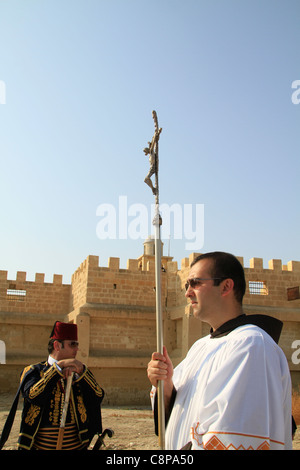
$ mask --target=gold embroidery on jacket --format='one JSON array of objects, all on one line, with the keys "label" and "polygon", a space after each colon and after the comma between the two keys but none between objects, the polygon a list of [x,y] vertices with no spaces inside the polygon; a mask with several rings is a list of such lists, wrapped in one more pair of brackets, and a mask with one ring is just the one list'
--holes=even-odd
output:
[{"label": "gold embroidery on jacket", "polygon": [[54,366],[51,367],[46,371],[43,378],[39,380],[36,384],[31,387],[29,394],[29,398],[32,399],[36,398],[36,396],[37,396],[43,392],[47,384],[56,373],[56,370]]},{"label": "gold embroidery on jacket", "polygon": [[27,415],[24,422],[30,426],[32,426],[36,417],[39,415],[40,411],[41,408],[39,406],[35,405],[31,405],[28,411]]},{"label": "gold embroidery on jacket", "polygon": [[94,377],[90,372],[88,369],[87,372],[84,377],[85,380],[93,390],[97,396],[102,397],[103,395],[103,391],[101,387],[98,384]]},{"label": "gold embroidery on jacket", "polygon": [[53,426],[57,426],[60,424],[60,420],[62,405],[63,400],[62,399],[62,391],[61,393],[59,382],[58,382],[56,386],[53,390],[52,393],[52,397],[50,401],[50,405],[49,420],[52,424]]},{"label": "gold embroidery on jacket", "polygon": [[80,416],[81,421],[84,423],[87,419],[87,414],[85,406],[83,402],[83,400],[82,396],[78,396],[77,398],[78,402],[77,405]]},{"label": "gold embroidery on jacket", "polygon": [[31,369],[33,369],[33,367],[34,366],[30,365],[26,367],[25,367],[22,373],[20,379],[20,381],[21,383],[23,379],[25,374]]}]

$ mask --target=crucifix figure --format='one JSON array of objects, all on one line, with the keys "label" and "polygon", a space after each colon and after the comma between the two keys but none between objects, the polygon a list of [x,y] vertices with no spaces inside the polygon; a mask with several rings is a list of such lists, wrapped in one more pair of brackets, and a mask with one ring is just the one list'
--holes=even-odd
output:
[{"label": "crucifix figure", "polygon": [[[144,181],[151,189],[158,201],[158,142],[159,138],[162,128],[159,128],[158,125],[157,115],[155,111],[152,111],[152,115],[154,120],[155,127],[155,131],[151,142],[148,142],[148,146],[143,150],[146,156],[149,155],[149,160],[150,168],[148,173],[144,180]],[[153,185],[151,178],[155,173],[155,185]]]}]

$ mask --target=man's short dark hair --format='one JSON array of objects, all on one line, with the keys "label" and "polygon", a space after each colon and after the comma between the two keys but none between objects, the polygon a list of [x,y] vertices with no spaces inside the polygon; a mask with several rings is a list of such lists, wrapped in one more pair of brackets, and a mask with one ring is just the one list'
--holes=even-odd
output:
[{"label": "man's short dark hair", "polygon": [[60,341],[58,342],[62,343],[62,347],[64,347],[64,345],[63,341],[54,339],[51,338],[48,343],[48,353],[51,354],[52,354],[52,353],[54,349],[54,342],[56,341]]},{"label": "man's short dark hair", "polygon": [[48,353],[51,354],[53,352],[54,348],[54,341],[56,340],[50,339],[48,343]]},{"label": "man's short dark hair", "polygon": [[[246,284],[244,271],[243,267],[237,258],[233,255],[228,253],[215,251],[217,252],[213,252],[202,254],[196,257],[191,264],[191,267],[201,260],[206,259],[210,259],[213,261],[212,265],[212,269],[210,275],[215,278],[222,278],[224,279],[229,278],[233,280],[234,284],[234,292],[236,300],[241,304],[246,290]],[[218,285],[218,281],[215,281],[215,285]]]}]

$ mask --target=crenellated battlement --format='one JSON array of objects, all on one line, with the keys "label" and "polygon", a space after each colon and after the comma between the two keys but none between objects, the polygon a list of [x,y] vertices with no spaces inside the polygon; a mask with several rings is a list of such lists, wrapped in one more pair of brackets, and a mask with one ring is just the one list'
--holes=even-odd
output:
[{"label": "crenellated battlement", "polygon": [[[277,271],[290,271],[300,273],[300,261],[288,261],[287,265],[283,265],[281,259],[272,259],[268,261],[268,270]],[[254,257],[249,260],[249,268],[245,267],[244,261],[244,257],[237,256],[237,258],[245,269],[256,269],[261,270],[265,269],[263,265],[263,258]],[[202,253],[193,253],[187,258],[183,258],[181,261],[181,271],[182,271],[189,267],[192,262],[195,258]]]},{"label": "crenellated battlement", "polygon": [[49,314],[64,315],[69,308],[70,300],[70,285],[63,283],[63,276],[58,274],[53,274],[53,283],[45,282],[45,273],[35,273],[35,281],[27,281],[27,272],[21,271],[17,271],[15,279],[8,279],[8,272],[1,270],[0,273],[0,312],[15,312],[37,314]]},{"label": "crenellated battlement", "polygon": [[[107,266],[101,266],[99,263],[99,256],[89,255],[80,265],[73,274],[71,280],[71,285],[67,284],[63,284],[63,276],[59,274],[53,274],[53,282],[45,282],[45,273],[35,273],[35,281],[27,281],[27,273],[23,271],[17,271],[15,279],[7,279],[8,272],[0,269],[0,284],[2,287],[2,297],[0,291],[0,298],[3,299],[3,288],[21,290],[30,290],[43,286],[48,288],[55,287],[69,287],[74,286],[78,289],[84,285],[88,288],[93,284],[93,280],[97,283],[97,279],[102,279],[106,278],[111,280],[114,277],[122,277],[124,282],[128,278],[128,282],[133,275],[136,282],[136,275],[140,275],[143,280],[145,276],[150,275],[151,281],[155,273],[155,255],[145,254],[136,259],[128,259],[126,269],[120,268],[120,258],[116,257],[109,257]],[[245,267],[244,261],[244,257],[237,257],[243,266],[247,277],[251,278],[256,275],[261,275],[270,282],[278,280],[274,275],[282,276],[280,280],[288,279],[291,280],[300,278],[300,261],[290,261],[284,266],[281,259],[272,259],[268,261],[268,268],[264,268],[263,258],[252,257],[249,261],[249,267]],[[178,269],[178,263],[172,257],[162,256],[162,272],[172,274],[180,274],[180,279],[186,275],[191,263],[200,253],[192,253],[190,256],[182,259],[180,269]],[[293,277],[289,279],[289,274]]]},{"label": "crenellated battlement", "polygon": [[[296,296],[295,291],[289,296],[289,291],[300,286],[300,261],[290,261],[284,266],[281,259],[272,259],[268,261],[268,267],[264,269],[264,262],[262,258],[254,257],[249,260],[249,267],[245,267],[244,258],[236,256],[244,268],[246,283],[246,293],[244,299],[244,304],[278,308],[287,307],[290,309],[298,309],[300,300]],[[189,257],[181,259],[181,266],[178,275],[181,281],[181,287],[182,287],[188,274],[190,264],[201,253],[192,253]],[[183,295],[177,297],[177,302],[185,302]],[[290,302],[290,300],[295,300],[295,302]]]},{"label": "crenellated battlement", "polygon": [[[61,296],[63,291],[65,298],[63,302],[65,306],[70,304],[75,308],[87,302],[110,302],[113,289],[114,302],[129,301],[132,296],[132,302],[138,301],[134,286],[140,284],[148,287],[148,298],[144,301],[153,304],[154,298],[153,294],[155,269],[155,256],[149,250],[137,259],[128,259],[126,269],[120,268],[120,257],[109,257],[107,266],[100,266],[99,261],[99,256],[89,255],[80,265],[72,275],[71,284],[63,284],[63,276],[59,274],[54,274],[52,283],[45,281],[45,273],[35,273],[35,281],[27,281],[27,273],[23,271],[17,271],[15,280],[7,278],[8,271],[0,270],[0,302],[7,301],[7,290],[23,291],[22,304],[28,303],[29,299],[39,297],[39,305],[41,305],[44,295],[49,301],[49,295]],[[249,261],[249,267],[245,267],[244,257],[237,257],[244,267],[247,282],[262,282],[266,287],[264,294],[268,297],[264,301],[270,300],[272,295],[281,290],[281,298],[276,297],[276,300],[282,302],[286,300],[285,290],[300,285],[300,262],[292,260],[283,266],[281,259],[272,259],[268,261],[268,267],[264,268],[263,258],[252,257]],[[192,253],[189,257],[183,258],[179,270],[177,261],[173,261],[172,257],[162,256],[162,282],[164,287],[165,277],[169,277],[169,290],[175,278],[179,278],[183,283],[188,273],[189,267],[192,262],[200,253]],[[9,302],[14,301],[13,292],[10,292],[11,296]],[[71,297],[67,302],[66,298],[71,292]],[[127,300],[124,296],[126,290]]]},{"label": "crenellated battlement", "polygon": [[[11,283],[15,282],[18,283],[24,283],[28,282],[32,283],[34,281],[27,281],[27,273],[23,271],[17,271],[15,280],[11,279],[9,280],[7,279],[8,273],[8,271],[0,270],[0,282],[3,281],[7,281]],[[35,276],[35,280],[34,282],[38,284],[44,284],[45,282],[45,273],[36,273]],[[62,285],[63,283],[63,276],[59,274],[53,274],[53,280],[52,284],[56,285]],[[50,284],[52,283],[47,282],[46,284]]]},{"label": "crenellated battlement", "polygon": [[[107,266],[99,266],[99,256],[88,256],[72,276],[72,304],[74,309],[85,303],[104,303],[138,305],[144,306],[149,305],[153,306],[155,302],[155,256],[150,254],[145,254],[136,259],[128,259],[126,269],[120,268],[120,258],[116,257],[109,257]],[[167,273],[168,261],[173,258],[162,256],[162,264],[163,272]],[[166,289],[166,279],[162,279],[162,287],[165,292]]]},{"label": "crenellated battlement", "polygon": [[[263,263],[263,258],[258,258],[254,257],[249,260],[249,267],[245,267],[243,257],[237,256],[242,265],[246,269],[254,269],[263,270],[265,269],[279,272],[286,271],[296,273],[300,273],[300,261],[289,261],[286,265],[282,264],[282,259],[272,259],[268,261],[268,268],[264,268]],[[83,273],[88,271],[88,269],[93,268],[107,269],[115,272],[120,270],[120,258],[116,257],[109,257],[107,267],[101,266],[99,264],[99,256],[89,255],[80,265],[75,271],[72,276],[72,282]],[[128,259],[125,271],[142,271],[155,272],[155,256],[143,255],[136,259]],[[23,271],[17,271],[15,279],[7,280],[8,271],[0,270],[0,281],[17,282],[23,283],[28,282],[32,283],[34,281],[27,281],[27,273]],[[178,265],[177,261],[171,261],[173,257],[162,256],[162,264],[166,270],[178,270]],[[190,256],[182,259],[180,269],[182,271],[189,267],[191,263],[200,253],[192,253]],[[60,274],[53,274],[52,285],[63,285],[63,276]],[[45,284],[45,273],[36,273],[34,282],[38,284]],[[145,267],[142,263],[142,258],[148,258]],[[46,282],[47,285],[52,283]],[[120,271],[124,272],[124,268]]]},{"label": "crenellated battlement", "polygon": [[[72,276],[72,282],[78,277],[86,273],[90,270],[94,270],[96,269],[110,271],[115,273],[118,272],[122,272],[122,273],[131,271],[140,272],[146,272],[155,273],[155,255],[143,255],[136,259],[128,259],[127,261],[126,268],[120,268],[120,257],[109,257],[107,266],[103,266],[99,264],[99,256],[89,255],[80,265],[77,269]],[[174,258],[167,256],[162,256],[162,266],[167,270],[168,262]]]}]

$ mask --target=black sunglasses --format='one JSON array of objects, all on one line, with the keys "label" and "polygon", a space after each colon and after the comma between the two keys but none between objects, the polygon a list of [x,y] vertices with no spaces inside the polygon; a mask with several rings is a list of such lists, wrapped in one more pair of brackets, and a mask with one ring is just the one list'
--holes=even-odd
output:
[{"label": "black sunglasses", "polygon": [[[78,347],[79,346],[79,342],[77,341],[71,341],[70,339],[70,343],[68,345],[69,347],[74,348]],[[63,348],[64,348],[64,342],[67,340],[55,340],[61,343]]]},{"label": "black sunglasses", "polygon": [[[188,280],[185,284],[185,290],[187,291],[190,285],[193,290],[197,285],[201,284],[202,281],[208,280],[212,280],[217,281],[217,280],[221,282],[223,280],[227,278],[225,277],[221,277],[223,278],[193,278]],[[218,285],[217,283],[216,285]]]}]

